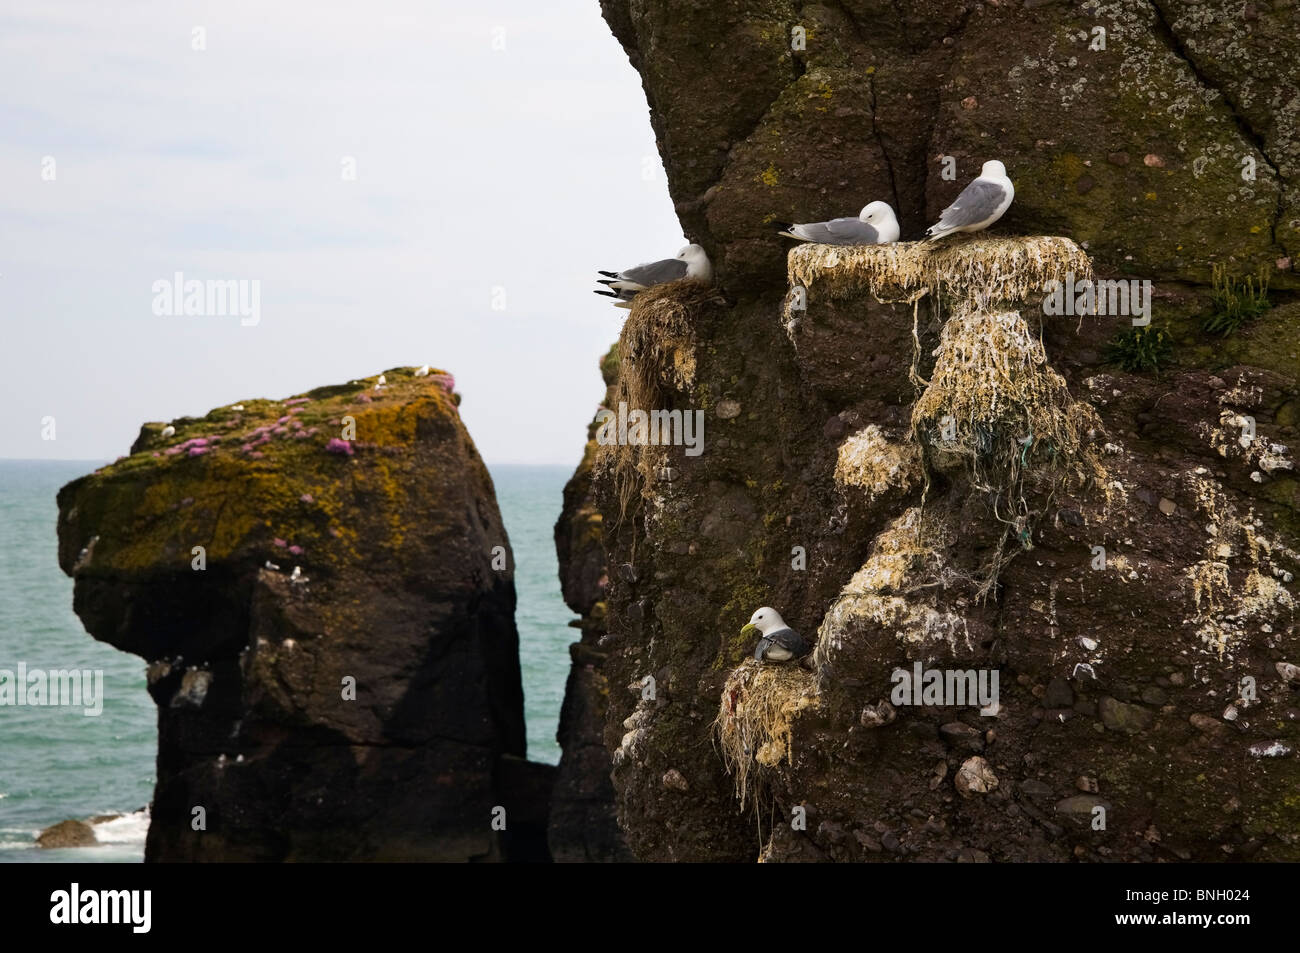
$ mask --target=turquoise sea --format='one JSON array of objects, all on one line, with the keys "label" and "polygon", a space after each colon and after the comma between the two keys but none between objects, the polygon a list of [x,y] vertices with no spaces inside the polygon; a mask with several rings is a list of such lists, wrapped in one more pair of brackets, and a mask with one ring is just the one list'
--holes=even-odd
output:
[{"label": "turquoise sea", "polygon": [[[101,465],[102,461],[0,461],[0,669],[16,669],[19,662],[44,669],[103,669],[104,677],[103,713],[89,718],[80,708],[0,707],[0,862],[140,861],[149,819],[143,810],[152,795],[156,737],[156,708],[146,692],[143,660],[92,640],[72,611],[72,582],[56,566],[56,492],[63,484]],[[568,666],[567,646],[577,633],[567,625],[573,616],[561,599],[552,530],[562,504],[561,493],[572,468],[557,466],[489,466],[514,554],[529,758],[555,764],[560,756],[555,736]],[[64,819],[121,813],[124,817],[95,828],[101,844],[93,848],[48,850],[35,848],[34,837],[41,829]]]}]

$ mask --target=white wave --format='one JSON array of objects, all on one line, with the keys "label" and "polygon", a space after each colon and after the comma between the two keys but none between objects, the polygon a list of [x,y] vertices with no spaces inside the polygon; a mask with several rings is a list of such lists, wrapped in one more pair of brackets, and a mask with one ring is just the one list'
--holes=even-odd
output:
[{"label": "white wave", "polygon": [[93,829],[98,842],[102,844],[143,844],[146,838],[150,821],[150,816],[147,808],[140,811],[124,815],[93,825]]}]

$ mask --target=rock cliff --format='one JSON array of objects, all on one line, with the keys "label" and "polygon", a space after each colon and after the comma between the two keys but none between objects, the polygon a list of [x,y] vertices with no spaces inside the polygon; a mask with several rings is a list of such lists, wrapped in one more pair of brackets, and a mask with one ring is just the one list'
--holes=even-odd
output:
[{"label": "rock cliff", "polygon": [[544,833],[552,769],[526,762],[512,558],[488,473],[461,422],[450,375],[397,368],[378,376],[322,388],[284,400],[247,400],[197,417],[144,426],[128,457],[65,486],[59,494],[59,565],[75,579],[74,607],[91,635],[148,661],[148,684],[160,712],[157,780],[146,860],[488,860],[545,858]]},{"label": "rock cliff", "polygon": [[[1292,452],[1300,419],[1300,312],[1291,260],[1300,244],[1294,74],[1298,10],[1291,4],[1247,4],[1238,17],[1194,3],[939,3],[602,2],[603,12],[641,77],[683,229],[718,262],[718,288],[670,286],[639,297],[620,338],[620,371],[608,404],[706,413],[705,453],[691,457],[680,447],[601,447],[589,469],[608,573],[597,672],[610,686],[604,733],[621,829],[640,860],[1300,860],[1300,643],[1295,610],[1300,562],[1300,491]],[[786,249],[766,223],[827,218],[884,197],[899,209],[905,239],[916,237],[988,157],[1003,159],[1017,187],[1016,203],[988,240],[946,242],[949,252]],[[1131,315],[1045,316],[1044,281],[1096,275],[1152,280],[1158,351],[1137,356]],[[765,603],[817,644],[809,669],[757,667],[740,626]],[[987,707],[897,696],[898,674],[920,671],[998,673],[998,701]],[[1212,319],[1226,304],[1211,282],[1214,268],[1267,278],[1273,307],[1224,335]]]}]

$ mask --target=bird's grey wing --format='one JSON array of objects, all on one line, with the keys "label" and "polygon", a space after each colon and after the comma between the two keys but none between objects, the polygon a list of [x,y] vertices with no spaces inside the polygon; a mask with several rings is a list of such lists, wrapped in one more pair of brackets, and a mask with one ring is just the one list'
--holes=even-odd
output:
[{"label": "bird's grey wing", "polygon": [[635,266],[620,273],[619,277],[624,280],[636,282],[647,287],[666,282],[678,280],[686,276],[688,267],[685,261],[673,258]]},{"label": "bird's grey wing", "polygon": [[794,630],[787,627],[768,634],[766,639],[787,649],[797,656],[804,655],[810,648],[801,635]]},{"label": "bird's grey wing", "polygon": [[866,244],[876,244],[879,240],[879,234],[873,226],[856,218],[837,218],[824,224],[831,238],[827,239],[828,243],[849,245]]},{"label": "bird's grey wing", "polygon": [[754,659],[758,661],[762,661],[766,650],[770,644],[769,640],[765,637],[759,638],[754,655]]},{"label": "bird's grey wing", "polygon": [[958,228],[980,223],[990,218],[1006,198],[1006,192],[1003,186],[985,180],[975,179],[958,196],[956,200],[941,213],[938,225],[945,228]]}]

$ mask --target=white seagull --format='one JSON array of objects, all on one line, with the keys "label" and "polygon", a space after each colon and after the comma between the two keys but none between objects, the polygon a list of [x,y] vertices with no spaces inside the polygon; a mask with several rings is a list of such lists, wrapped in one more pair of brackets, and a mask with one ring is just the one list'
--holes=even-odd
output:
[{"label": "white seagull", "polygon": [[838,218],[823,222],[801,224],[775,223],[779,234],[807,242],[837,245],[870,245],[896,242],[900,235],[900,229],[893,209],[887,202],[873,201],[864,207],[856,218],[848,217]]},{"label": "white seagull", "polygon": [[754,654],[756,660],[778,662],[801,658],[809,654],[811,648],[801,635],[787,625],[779,613],[771,607],[762,607],[754,612],[749,623],[742,628],[741,635],[747,635],[756,629],[760,635]]},{"label": "white seagull", "polygon": [[1001,161],[990,160],[984,163],[980,176],[974,180],[960,193],[955,201],[941,213],[939,222],[928,229],[926,233],[930,241],[958,232],[975,232],[985,229],[1002,217],[1014,199],[1014,187]]},{"label": "white seagull", "polygon": [[638,265],[621,271],[598,271],[604,278],[597,281],[609,290],[595,290],[595,293],[617,299],[616,306],[627,308],[637,293],[659,284],[685,279],[707,283],[713,280],[713,267],[704,249],[699,244],[690,244],[681,249],[675,257]]}]

